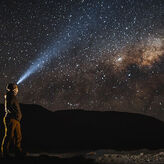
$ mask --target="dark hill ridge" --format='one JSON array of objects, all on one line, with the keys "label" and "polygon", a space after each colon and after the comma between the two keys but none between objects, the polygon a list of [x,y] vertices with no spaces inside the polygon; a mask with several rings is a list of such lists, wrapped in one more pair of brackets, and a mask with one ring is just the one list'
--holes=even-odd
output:
[{"label": "dark hill ridge", "polygon": [[[139,114],[118,112],[101,112],[95,111],[73,110],[58,111],[54,112],[49,111],[42,107],[38,105],[27,105],[21,104],[22,114],[23,112],[22,125],[22,130],[23,138],[22,143],[24,148],[30,151],[34,150],[37,151],[68,151],[94,149],[101,149],[105,148],[121,150],[135,149],[148,148],[152,149],[156,148],[164,148],[164,123],[161,121],[151,117]],[[2,119],[3,115],[2,111],[0,116],[1,122],[1,131],[3,128]],[[1,104],[1,110],[3,107]],[[2,139],[2,132],[1,137]]]}]

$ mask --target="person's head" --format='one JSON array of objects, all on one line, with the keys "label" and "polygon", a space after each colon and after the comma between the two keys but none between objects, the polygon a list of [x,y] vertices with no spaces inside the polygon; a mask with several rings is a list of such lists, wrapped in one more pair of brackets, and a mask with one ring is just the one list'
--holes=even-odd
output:
[{"label": "person's head", "polygon": [[15,95],[19,94],[18,93],[18,88],[17,84],[11,83],[10,83],[6,86],[6,90],[9,92],[11,92]]}]

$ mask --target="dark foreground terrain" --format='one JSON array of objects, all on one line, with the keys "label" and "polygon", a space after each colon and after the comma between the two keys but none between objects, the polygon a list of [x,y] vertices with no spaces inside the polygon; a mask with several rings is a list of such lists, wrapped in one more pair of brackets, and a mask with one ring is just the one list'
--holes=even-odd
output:
[{"label": "dark foreground terrain", "polygon": [[[139,114],[118,112],[102,112],[78,110],[70,110],[51,112],[38,105],[27,105],[21,104],[23,116],[21,123],[22,127],[22,133],[23,137],[22,142],[23,149],[30,153],[27,157],[20,159],[13,157],[9,160],[24,160],[33,163],[44,161],[56,163],[120,163],[140,163],[148,161],[153,161],[155,163],[163,161],[164,164],[164,155],[163,151],[164,147],[164,123],[161,121],[154,118]],[[4,129],[3,123],[4,109],[3,104],[0,107],[0,124],[1,126],[0,141],[2,141]],[[75,156],[62,156],[61,153],[71,153]],[[82,152],[80,155],[73,152]],[[153,151],[157,151],[162,150],[159,152],[152,153]],[[131,154],[134,150],[136,154]],[[148,153],[151,155],[144,155]],[[141,150],[145,150],[142,153]],[[37,156],[33,155],[37,153]],[[0,159],[4,161],[4,159]]]},{"label": "dark foreground terrain", "polygon": [[139,150],[135,151],[118,151],[106,149],[102,150],[99,150],[87,152],[83,152],[61,153],[38,153],[40,154],[35,153],[29,154],[25,157],[20,158],[16,157],[11,157],[7,159],[0,158],[0,163],[36,163],[47,163],[68,164],[77,164],[75,163],[82,164],[163,164],[164,162],[164,150],[160,150],[156,151],[144,149]]},{"label": "dark foreground terrain", "polygon": [[41,154],[36,156],[30,155],[29,155],[25,157],[15,157],[5,158],[7,159],[3,158],[0,158],[0,163],[27,163],[31,164],[36,163],[34,164],[46,163],[63,164],[94,164],[96,163],[94,159],[87,159],[81,156],[77,156],[65,158],[55,156],[51,156],[43,154]]}]

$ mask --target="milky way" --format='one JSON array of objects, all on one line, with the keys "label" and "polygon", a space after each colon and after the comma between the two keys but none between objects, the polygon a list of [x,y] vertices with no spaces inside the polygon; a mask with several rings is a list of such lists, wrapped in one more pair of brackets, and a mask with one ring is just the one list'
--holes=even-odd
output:
[{"label": "milky way", "polygon": [[22,1],[15,0],[11,1],[0,1],[0,59],[1,77],[0,75],[1,102],[3,102],[3,95],[5,91],[5,85],[10,82],[19,83],[19,100],[23,103],[39,104],[48,109],[53,111],[66,109],[105,110],[113,110],[143,113],[157,117],[164,120],[164,35],[164,0],[145,0],[141,1],[137,0],[99,0],[95,1],[89,0],[77,0],[63,1],[59,0],[30,1]]}]

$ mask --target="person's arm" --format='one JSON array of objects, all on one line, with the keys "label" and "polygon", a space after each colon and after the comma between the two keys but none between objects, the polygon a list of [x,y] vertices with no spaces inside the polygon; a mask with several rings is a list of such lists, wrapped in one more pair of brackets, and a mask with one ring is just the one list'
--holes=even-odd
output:
[{"label": "person's arm", "polygon": [[22,116],[20,106],[18,101],[15,96],[15,104],[16,110],[17,120],[20,121],[21,121]]},{"label": "person's arm", "polygon": [[12,100],[12,105],[13,103],[12,107],[13,109],[17,120],[20,121],[22,117],[20,106],[18,101],[16,97],[14,96]]}]

